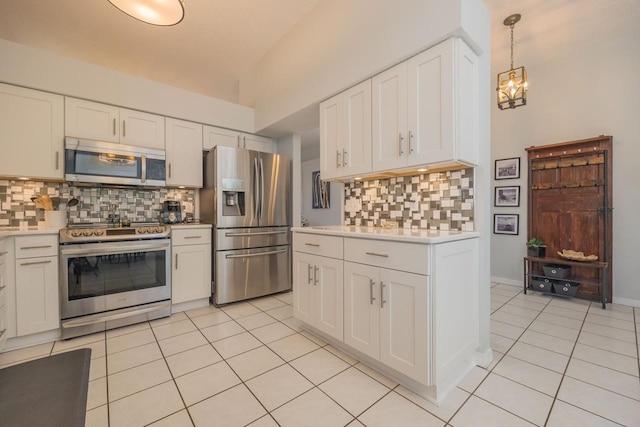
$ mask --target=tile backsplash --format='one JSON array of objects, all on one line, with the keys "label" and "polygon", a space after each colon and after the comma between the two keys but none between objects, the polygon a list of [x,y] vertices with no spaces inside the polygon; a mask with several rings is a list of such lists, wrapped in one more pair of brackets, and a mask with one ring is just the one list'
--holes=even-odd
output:
[{"label": "tile backsplash", "polygon": [[474,172],[473,168],[459,170],[429,173],[412,176],[389,178],[366,181],[356,181],[345,184],[345,225],[370,226],[383,226],[391,220],[398,228],[416,228],[447,231],[474,231],[473,180]]},{"label": "tile backsplash", "polygon": [[38,226],[39,222],[44,221],[44,211],[36,207],[30,198],[45,195],[60,197],[61,201],[60,208],[64,209],[68,200],[74,197],[79,199],[78,206],[68,207],[68,223],[74,223],[106,221],[111,207],[115,207],[121,219],[126,218],[133,222],[140,221],[158,221],[163,201],[168,200],[181,201],[183,212],[194,212],[194,190],[186,189],[156,188],[158,189],[90,187],[73,186],[65,183],[11,180],[0,180],[0,226]]}]

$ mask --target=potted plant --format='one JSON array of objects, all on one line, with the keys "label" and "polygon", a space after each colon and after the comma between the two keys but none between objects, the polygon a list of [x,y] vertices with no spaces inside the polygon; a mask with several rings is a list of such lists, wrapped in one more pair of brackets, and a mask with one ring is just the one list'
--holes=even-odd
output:
[{"label": "potted plant", "polygon": [[546,246],[544,242],[541,238],[533,237],[527,242],[528,252],[528,256],[536,257],[540,258],[544,258],[546,253]]}]

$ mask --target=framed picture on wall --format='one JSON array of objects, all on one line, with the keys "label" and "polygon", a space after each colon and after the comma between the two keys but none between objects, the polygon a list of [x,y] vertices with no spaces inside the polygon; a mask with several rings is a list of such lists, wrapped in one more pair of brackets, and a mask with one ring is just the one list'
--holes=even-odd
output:
[{"label": "framed picture on wall", "polygon": [[495,180],[509,179],[513,179],[520,178],[520,156],[515,158],[497,159],[495,162]]},{"label": "framed picture on wall", "polygon": [[520,203],[520,186],[495,186],[494,207],[519,207]]},{"label": "framed picture on wall", "polygon": [[519,235],[519,214],[494,214],[494,234],[498,234]]},{"label": "framed picture on wall", "polygon": [[326,181],[321,180],[320,173],[319,171],[313,171],[312,174],[312,208],[317,209],[323,209],[330,208],[330,183]]}]

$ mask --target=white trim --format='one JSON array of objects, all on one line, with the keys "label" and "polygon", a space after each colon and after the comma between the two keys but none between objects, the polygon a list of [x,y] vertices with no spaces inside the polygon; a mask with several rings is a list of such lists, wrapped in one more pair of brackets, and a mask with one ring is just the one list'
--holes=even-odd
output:
[{"label": "white trim", "polygon": [[623,305],[635,307],[640,307],[640,300],[634,299],[625,298],[617,297],[613,296],[613,303]]},{"label": "white trim", "polygon": [[522,280],[517,280],[511,279],[492,276],[491,277],[491,281],[492,283],[496,283],[508,285],[521,287],[522,289],[523,285]]},{"label": "white trim", "polygon": [[474,354],[474,357],[477,365],[483,368],[488,369],[488,368],[492,362],[494,357],[493,352],[491,348],[488,349],[488,350],[484,352],[480,352],[476,351]]}]

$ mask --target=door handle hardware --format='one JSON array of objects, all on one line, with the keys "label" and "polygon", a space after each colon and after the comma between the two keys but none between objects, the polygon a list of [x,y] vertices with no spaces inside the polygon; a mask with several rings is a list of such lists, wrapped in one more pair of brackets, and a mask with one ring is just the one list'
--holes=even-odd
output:
[{"label": "door handle hardware", "polygon": [[408,137],[409,153],[410,154],[414,152],[413,143],[412,145],[413,138],[413,134],[410,130],[408,133]]},{"label": "door handle hardware", "polygon": [[28,246],[19,248],[22,250],[33,249],[41,249],[50,248],[53,246],[51,245],[42,245],[38,246]]},{"label": "door handle hardware", "polygon": [[48,264],[53,262],[50,260],[46,260],[48,261],[42,261],[32,262],[22,263],[19,265],[24,266],[35,265]]},{"label": "door handle hardware", "polygon": [[123,120],[122,125],[122,136],[125,137],[126,137],[126,124],[125,120]]},{"label": "door handle hardware", "polygon": [[172,169],[171,164],[170,162],[168,165],[168,177],[171,178],[172,172],[171,174]]},{"label": "door handle hardware", "polygon": [[0,286],[0,292],[6,288],[6,285],[2,285],[4,286]]},{"label": "door handle hardware", "polygon": [[404,154],[403,147],[403,142],[404,138],[402,135],[402,133],[399,133],[398,141],[399,155],[400,156],[402,156]]},{"label": "door handle hardware", "polygon": [[339,150],[336,150],[336,166],[338,169],[341,165],[341,163],[340,158],[341,154]]},{"label": "door handle hardware", "polygon": [[226,260],[227,259],[246,258],[254,257],[265,256],[283,253],[287,252],[287,249],[281,249],[283,250],[270,251],[268,252],[254,253],[238,255],[225,255]]},{"label": "door handle hardware", "polygon": [[116,135],[116,118],[113,118],[113,135]]},{"label": "door handle hardware", "polygon": [[201,236],[186,236],[183,238],[188,239],[199,239],[203,237]]},{"label": "door handle hardware", "polygon": [[321,247],[320,246],[319,244],[309,243],[308,242],[304,244],[307,246],[317,247]]},{"label": "door handle hardware", "polygon": [[312,279],[312,274],[313,266],[309,264],[308,267],[308,284],[312,283],[313,277]]},{"label": "door handle hardware", "polygon": [[56,151],[55,154],[55,169],[58,170],[59,168],[59,151]]},{"label": "door handle hardware", "polygon": [[387,258],[390,256],[388,254],[384,254],[372,252],[367,252],[364,254],[368,255]]},{"label": "door handle hardware", "polygon": [[146,175],[147,171],[146,162],[146,155],[142,155],[141,158],[141,183],[145,183],[146,181]]},{"label": "door handle hardware", "polygon": [[375,283],[373,279],[370,279],[370,305],[372,305],[376,298],[373,295],[373,288]]},{"label": "door handle hardware", "polygon": [[6,255],[8,252],[9,251],[2,251],[4,252],[0,252],[0,256]]},{"label": "door handle hardware", "polygon": [[175,268],[177,271],[178,267],[178,254],[175,254]]},{"label": "door handle hardware", "polygon": [[255,232],[233,233],[235,232],[225,233],[226,238],[227,237],[250,237],[254,236],[284,234],[287,232],[285,231],[270,231],[266,232]]},{"label": "door handle hardware", "polygon": [[317,266],[314,266],[314,286],[317,286],[319,278],[318,279],[319,273],[318,275],[319,269]]},{"label": "door handle hardware", "polygon": [[384,299],[384,290],[385,286],[383,282],[381,280],[380,282],[380,308],[383,308],[385,302],[387,302]]},{"label": "door handle hardware", "polygon": [[344,148],[343,150],[343,166],[346,167],[347,165],[347,152]]}]

